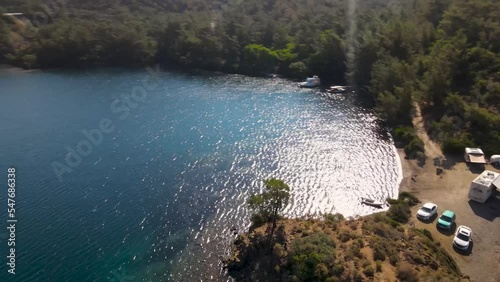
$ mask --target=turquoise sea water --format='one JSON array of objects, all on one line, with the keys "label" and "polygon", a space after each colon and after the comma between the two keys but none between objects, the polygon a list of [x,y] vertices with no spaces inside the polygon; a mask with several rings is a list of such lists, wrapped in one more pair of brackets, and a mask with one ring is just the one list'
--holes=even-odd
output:
[{"label": "turquoise sea water", "polygon": [[[17,171],[16,218],[16,276],[7,275],[7,265],[2,263],[0,281],[226,281],[218,260],[228,252],[232,236],[231,227],[243,232],[249,225],[249,213],[244,204],[248,196],[262,188],[262,179],[273,176],[284,179],[293,188],[292,201],[286,210],[288,216],[297,216],[327,212],[340,212],[347,216],[361,215],[373,212],[372,208],[360,205],[359,198],[365,196],[381,200],[396,194],[401,173],[393,144],[385,131],[379,127],[371,110],[362,107],[355,94],[326,95],[314,90],[299,89],[295,83],[286,80],[253,78],[234,75],[194,75],[165,72],[152,76],[145,70],[106,69],[74,72],[66,71],[24,72],[5,68],[0,74],[0,201],[3,205],[1,223],[6,226],[6,189],[7,168],[13,166]],[[0,231],[0,258],[8,255],[6,240],[9,235],[4,226]],[[94,132],[104,123],[108,133],[94,134],[94,144],[81,131]],[[70,169],[58,177],[53,166],[55,162]],[[82,151],[80,163],[74,160],[71,150]],[[70,167],[67,158],[74,163]]]}]

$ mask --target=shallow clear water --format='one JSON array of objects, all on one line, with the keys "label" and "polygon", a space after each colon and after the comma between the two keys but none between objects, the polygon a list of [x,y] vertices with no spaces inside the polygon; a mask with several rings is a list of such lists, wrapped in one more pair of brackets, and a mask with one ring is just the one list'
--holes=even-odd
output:
[{"label": "shallow clear water", "polygon": [[[325,95],[313,90],[302,90],[290,81],[254,78],[232,75],[193,75],[165,72],[150,84],[143,101],[127,104],[124,97],[141,87],[149,72],[108,69],[80,72],[57,71],[28,73],[0,69],[0,181],[6,183],[6,168],[13,165],[17,170],[17,260],[15,281],[219,281],[228,279],[220,276],[219,258],[225,255],[233,238],[230,227],[243,232],[249,225],[249,212],[244,204],[249,195],[262,189],[262,178],[281,177],[291,186],[293,199],[285,213],[291,217],[337,211],[349,217],[375,212],[373,208],[362,206],[358,200],[364,196],[380,200],[396,195],[401,174],[396,153],[391,140],[379,126],[372,112],[361,105],[354,94]],[[86,138],[81,131],[96,129],[104,118],[111,121],[112,132],[102,134],[102,138],[70,173],[64,173],[60,182],[52,166],[55,161],[67,166],[68,146],[74,149]],[[7,255],[5,228],[0,228],[2,256]],[[0,203],[6,203],[6,192],[1,192]],[[117,112],[116,105],[129,110]],[[6,214],[2,213],[1,222],[6,222]]]}]

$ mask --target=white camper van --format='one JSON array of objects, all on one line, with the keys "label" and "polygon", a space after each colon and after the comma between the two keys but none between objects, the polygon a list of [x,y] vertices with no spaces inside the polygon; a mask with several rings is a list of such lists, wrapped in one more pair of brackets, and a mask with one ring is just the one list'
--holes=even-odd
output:
[{"label": "white camper van", "polygon": [[485,157],[483,151],[479,148],[465,148],[464,158],[467,163],[483,164],[487,164],[486,163]]},{"label": "white camper van", "polygon": [[484,170],[478,177],[472,181],[469,192],[469,199],[482,203],[484,203],[492,194],[496,188],[495,185],[499,182],[494,180],[500,179],[500,174],[488,170]]}]

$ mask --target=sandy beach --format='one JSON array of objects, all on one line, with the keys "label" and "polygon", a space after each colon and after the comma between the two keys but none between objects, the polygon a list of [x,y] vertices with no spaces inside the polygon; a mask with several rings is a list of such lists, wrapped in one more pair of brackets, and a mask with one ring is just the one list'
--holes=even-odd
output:
[{"label": "sandy beach", "polygon": [[[448,208],[456,213],[456,226],[465,225],[473,229],[473,246],[470,255],[460,254],[453,249],[452,244],[454,232],[443,232],[436,229],[437,218],[428,224],[414,218],[419,207],[417,206],[412,209],[413,218],[411,224],[415,224],[415,227],[428,229],[432,234],[455,259],[464,275],[469,276],[471,281],[495,282],[500,280],[500,193],[496,194],[483,204],[469,201],[468,194],[471,181],[477,177],[483,170],[479,169],[469,169],[461,156],[447,156],[443,155],[438,145],[430,140],[423,129],[422,120],[417,112],[414,124],[418,135],[424,141],[426,153],[426,161],[424,165],[419,165],[416,160],[407,160],[402,149],[398,150],[401,160],[403,171],[403,179],[400,185],[400,191],[408,191],[416,195],[423,203],[432,202],[438,205],[438,212],[441,213]],[[486,165],[483,169],[500,172],[500,170],[490,165]],[[436,173],[438,168],[444,171],[440,174]]]}]

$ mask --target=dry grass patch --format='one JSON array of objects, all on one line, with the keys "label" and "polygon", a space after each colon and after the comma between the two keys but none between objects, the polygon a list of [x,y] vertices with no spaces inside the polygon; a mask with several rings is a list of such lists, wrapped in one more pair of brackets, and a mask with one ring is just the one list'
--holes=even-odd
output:
[{"label": "dry grass patch", "polygon": [[411,282],[415,282],[419,281],[418,277],[418,273],[410,264],[405,262],[400,265],[397,270],[397,278],[398,278],[402,281]]},{"label": "dry grass patch", "polygon": [[[277,242],[272,253],[266,252],[268,258],[259,260],[253,259],[239,261],[260,261],[260,264],[248,268],[250,276],[255,269],[265,267],[263,261],[270,261],[270,270],[281,278],[286,277],[290,281],[397,281],[435,281],[438,277],[455,281],[461,278],[460,271],[453,260],[433,239],[426,231],[416,229],[398,223],[389,218],[382,213],[355,220],[345,220],[337,215],[327,215],[323,221],[313,220],[285,220],[282,229],[285,234],[282,242]],[[264,226],[255,231],[263,233],[252,238],[265,238],[266,227]],[[252,250],[247,252],[243,251],[238,254],[248,254],[263,253]],[[270,276],[263,276],[266,281],[282,281],[272,280]]]}]

